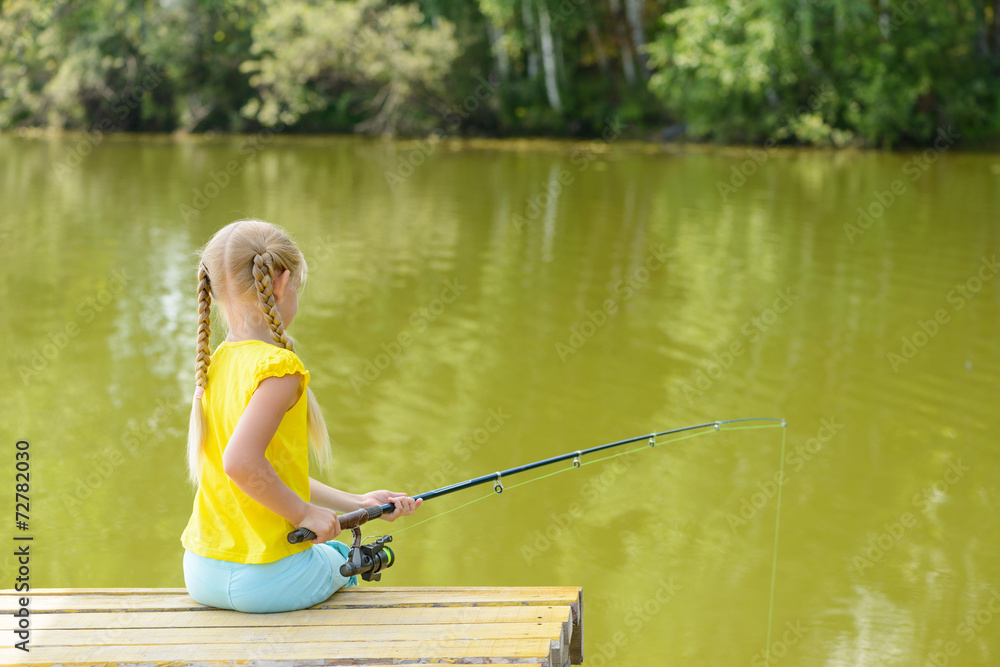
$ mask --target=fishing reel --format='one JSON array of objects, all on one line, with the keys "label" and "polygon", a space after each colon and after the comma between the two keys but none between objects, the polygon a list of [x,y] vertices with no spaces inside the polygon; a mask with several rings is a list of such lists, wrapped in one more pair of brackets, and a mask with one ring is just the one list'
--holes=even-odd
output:
[{"label": "fishing reel", "polygon": [[351,546],[348,559],[340,568],[341,576],[348,577],[361,574],[363,581],[380,581],[382,570],[392,566],[395,562],[394,553],[386,544],[392,540],[392,535],[384,535],[367,544],[361,544],[362,537],[360,527],[356,526],[352,528],[354,540]]},{"label": "fishing reel", "polygon": [[[355,536],[349,552],[347,562],[341,565],[340,572],[343,577],[350,577],[360,573],[364,581],[380,581],[382,571],[395,563],[394,553],[386,544],[392,540],[392,535],[384,535],[367,544],[362,544],[361,525],[372,519],[378,518],[393,505],[389,504],[385,506],[368,506],[352,512],[339,515],[338,520],[342,528],[350,528]],[[288,542],[293,544],[316,539],[316,534],[304,527],[299,527],[287,535]]]}]

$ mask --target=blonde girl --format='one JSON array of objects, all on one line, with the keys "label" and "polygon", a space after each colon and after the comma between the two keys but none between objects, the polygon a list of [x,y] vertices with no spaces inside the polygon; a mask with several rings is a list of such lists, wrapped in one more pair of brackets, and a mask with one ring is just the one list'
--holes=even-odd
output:
[{"label": "blonde girl", "polygon": [[[321,602],[343,586],[357,585],[356,577],[342,578],[338,568],[346,561],[347,545],[333,540],[341,530],[337,514],[391,502],[397,509],[382,517],[389,521],[414,512],[421,502],[402,493],[380,490],[358,495],[335,489],[309,477],[308,451],[310,447],[322,465],[330,460],[330,444],[325,422],[309,384],[309,377],[286,332],[298,309],[297,295],[306,278],[306,263],[298,247],[277,226],[258,220],[239,220],[219,230],[201,251],[198,273],[198,326],[195,391],[188,440],[189,473],[197,488],[192,514],[183,535],[185,584],[192,598],[206,605],[249,612],[271,612],[305,608]],[[210,307],[213,301],[220,307],[229,333],[225,340],[210,354]],[[312,542],[290,544],[285,536],[297,527],[306,527],[318,536]]]}]

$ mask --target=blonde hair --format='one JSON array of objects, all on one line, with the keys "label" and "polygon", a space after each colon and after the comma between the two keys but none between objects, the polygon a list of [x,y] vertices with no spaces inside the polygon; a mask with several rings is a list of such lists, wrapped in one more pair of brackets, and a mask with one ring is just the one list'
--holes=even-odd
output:
[{"label": "blonde hair", "polygon": [[[187,446],[189,475],[193,483],[198,484],[207,432],[207,422],[200,395],[207,386],[210,361],[210,306],[214,299],[220,307],[226,325],[230,328],[234,317],[241,317],[245,325],[255,320],[266,323],[275,344],[294,352],[294,341],[286,332],[272,292],[273,278],[286,270],[290,271],[289,288],[300,288],[305,282],[307,274],[306,262],[300,250],[279,227],[263,221],[249,219],[234,222],[220,229],[201,250],[198,271],[198,327],[195,372],[197,391],[192,407]],[[330,459],[329,434],[321,411],[312,389],[307,387],[307,425],[309,444],[321,466],[326,466]]]}]

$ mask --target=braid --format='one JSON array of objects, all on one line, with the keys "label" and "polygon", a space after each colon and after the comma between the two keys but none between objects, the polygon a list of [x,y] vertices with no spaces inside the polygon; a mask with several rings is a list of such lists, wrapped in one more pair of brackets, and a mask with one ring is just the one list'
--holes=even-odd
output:
[{"label": "braid", "polygon": [[278,312],[272,290],[273,278],[273,255],[266,250],[263,254],[255,254],[253,261],[253,272],[258,294],[258,303],[269,325],[274,342],[282,346],[286,349],[294,351],[293,343],[290,338],[286,335],[279,311]]},{"label": "braid", "polygon": [[211,286],[207,266],[202,261],[198,268],[198,325],[196,366],[196,388],[192,403],[192,410],[189,425],[187,448],[189,478],[195,485],[200,483],[201,467],[207,430],[207,422],[202,401],[208,381],[208,369],[210,362],[210,324]]},{"label": "braid", "polygon": [[200,264],[198,272],[198,324],[196,370],[196,385],[204,389],[207,385],[207,373],[210,362],[210,321],[211,287],[208,272],[204,264]]}]

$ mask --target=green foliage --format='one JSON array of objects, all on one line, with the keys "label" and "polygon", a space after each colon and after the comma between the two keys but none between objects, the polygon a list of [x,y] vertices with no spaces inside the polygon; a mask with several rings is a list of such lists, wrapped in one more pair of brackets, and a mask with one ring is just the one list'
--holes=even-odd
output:
[{"label": "green foliage", "polygon": [[247,75],[239,71],[252,45],[251,29],[263,10],[259,0],[177,0],[157,8],[154,21],[150,21],[142,49],[147,62],[162,73],[170,85],[173,120],[179,130],[219,129],[233,132],[245,129],[246,123],[239,111],[252,92]]},{"label": "green foliage", "polygon": [[165,5],[144,0],[94,0],[86,3],[62,2],[41,5],[34,2],[6,3],[0,16],[0,34],[4,37],[0,51],[0,127],[16,124],[45,125],[78,129],[165,130],[205,127],[239,128],[231,122],[249,91],[244,76],[241,82],[238,68],[249,45],[247,20],[241,15],[255,3],[236,1],[218,2],[183,0]]},{"label": "green foliage", "polygon": [[683,121],[690,135],[715,141],[887,146],[931,143],[940,127],[952,126],[964,139],[977,140],[1000,136],[1000,20],[997,3],[982,0],[592,0],[91,0],[0,0],[0,127],[33,126],[154,131],[248,131],[264,126],[302,132],[427,133],[432,127],[459,134],[599,135],[608,119],[617,118],[633,136]]},{"label": "green foliage", "polygon": [[[96,0],[88,3],[54,2],[40,6],[34,2],[10,2],[4,4],[0,32],[0,126],[16,123],[44,124],[62,127],[85,127],[93,120],[119,120],[117,108],[142,84],[137,45],[140,40],[141,22],[135,17],[142,12],[143,0],[124,1]],[[129,128],[119,122],[115,126]]]},{"label": "green foliage", "polygon": [[979,0],[955,0],[941,4],[922,0],[886,4],[868,0],[731,2],[727,0],[702,0],[664,14],[662,34],[649,50],[656,72],[649,85],[673,112],[687,121],[696,135],[722,141],[761,141],[768,138],[820,145],[854,143],[885,146],[932,141],[939,126],[953,125],[968,136],[996,136],[1000,128],[997,105],[1000,40],[996,16],[987,17]]},{"label": "green foliage", "polygon": [[443,80],[458,52],[452,24],[443,20],[433,27],[423,26],[423,16],[415,5],[389,5],[383,0],[358,0],[354,2],[313,2],[309,0],[278,0],[270,3],[264,17],[254,26],[251,53],[258,58],[244,62],[242,70],[251,74],[250,82],[257,92],[244,107],[243,113],[266,126],[293,125],[303,114],[323,109],[346,93],[366,99],[370,113],[357,129],[391,135],[407,120],[419,128],[420,112],[444,94]]},{"label": "green foliage", "polygon": [[652,63],[658,70],[651,79],[650,87],[679,108],[694,133],[726,140],[748,140],[759,123],[774,127],[777,121],[776,113],[768,114],[767,95],[772,92],[772,64],[781,56],[777,51],[782,27],[766,6],[756,3],[745,3],[732,9],[724,2],[710,3],[706,2],[673,11],[664,17],[665,35],[649,48]]}]

